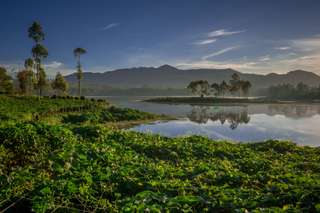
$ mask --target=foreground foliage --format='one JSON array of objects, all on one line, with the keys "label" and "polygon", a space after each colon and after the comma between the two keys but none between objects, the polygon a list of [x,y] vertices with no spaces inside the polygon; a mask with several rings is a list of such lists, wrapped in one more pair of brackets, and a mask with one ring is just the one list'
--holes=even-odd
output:
[{"label": "foreground foliage", "polygon": [[130,212],[166,212],[193,212],[247,212],[271,212],[293,211],[300,212],[315,212],[320,210],[320,148],[300,147],[290,142],[270,141],[253,144],[235,144],[227,142],[216,142],[203,137],[196,136],[172,139],[126,131],[112,130],[97,126],[62,126],[28,122],[0,126],[0,209],[20,210],[29,209],[38,212],[56,211],[61,212],[67,211]]}]

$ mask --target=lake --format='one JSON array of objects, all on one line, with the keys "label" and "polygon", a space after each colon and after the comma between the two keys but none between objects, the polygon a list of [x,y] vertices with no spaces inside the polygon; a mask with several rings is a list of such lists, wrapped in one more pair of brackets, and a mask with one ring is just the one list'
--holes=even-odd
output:
[{"label": "lake", "polygon": [[213,139],[222,140],[229,140],[243,142],[254,142],[263,141],[269,139],[280,139],[291,140],[301,145],[320,146],[320,104],[262,104],[211,106],[182,104],[176,105],[149,103],[139,101],[149,97],[105,97],[110,101],[119,106],[133,108],[148,112],[173,116],[179,119],[171,121],[161,121],[148,124],[143,124],[130,129],[138,132],[153,133],[171,137],[193,135],[202,135]]}]

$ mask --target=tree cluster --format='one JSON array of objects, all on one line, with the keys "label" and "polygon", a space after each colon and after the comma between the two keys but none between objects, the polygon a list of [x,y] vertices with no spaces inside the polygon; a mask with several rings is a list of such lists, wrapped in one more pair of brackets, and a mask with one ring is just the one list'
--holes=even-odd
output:
[{"label": "tree cluster", "polygon": [[[64,78],[60,72],[57,73],[54,80],[48,81],[45,69],[43,65],[43,60],[49,55],[47,48],[42,44],[45,39],[45,34],[41,26],[38,22],[34,22],[28,29],[28,37],[34,41],[34,45],[31,50],[31,57],[25,60],[24,69],[17,73],[18,86],[19,88],[17,92],[23,95],[33,95],[37,90],[39,96],[42,96],[45,89],[50,85],[54,91],[56,95],[67,95],[68,85]],[[7,73],[6,68],[0,68],[0,93],[8,93],[13,91],[13,86],[11,78]],[[82,68],[80,61],[80,56],[86,53],[86,50],[82,48],[76,48],[73,52],[77,60],[77,69],[78,89],[79,97],[81,94],[81,86],[80,81],[83,79]]]},{"label": "tree cluster", "polygon": [[311,99],[320,99],[320,85],[317,87],[311,87],[301,82],[300,83],[295,86],[296,85],[288,84],[282,84],[274,86],[269,87],[267,91],[267,95],[269,98],[276,99]]},{"label": "tree cluster", "polygon": [[235,72],[231,77],[231,79],[228,84],[225,80],[220,83],[214,83],[210,85],[208,81],[206,80],[198,80],[190,82],[187,88],[190,89],[193,94],[202,97],[211,95],[218,96],[223,96],[223,97],[227,94],[234,95],[238,94],[238,96],[248,96],[250,88],[252,87],[252,86],[250,82],[251,81],[241,80],[239,75]]}]

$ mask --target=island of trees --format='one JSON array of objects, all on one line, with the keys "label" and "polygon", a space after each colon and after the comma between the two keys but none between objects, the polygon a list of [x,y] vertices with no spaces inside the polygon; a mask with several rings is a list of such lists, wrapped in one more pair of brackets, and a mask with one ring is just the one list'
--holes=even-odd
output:
[{"label": "island of trees", "polygon": [[189,88],[193,94],[196,95],[200,96],[202,98],[206,96],[212,95],[218,97],[216,96],[220,96],[225,97],[226,94],[230,94],[234,96],[236,95],[241,96],[248,96],[250,88],[252,87],[252,86],[250,82],[251,81],[241,80],[238,74],[234,73],[231,77],[229,84],[225,81],[223,81],[219,84],[220,83],[214,83],[210,85],[208,81],[206,80],[198,80],[190,82],[191,83],[187,86],[188,90]]}]

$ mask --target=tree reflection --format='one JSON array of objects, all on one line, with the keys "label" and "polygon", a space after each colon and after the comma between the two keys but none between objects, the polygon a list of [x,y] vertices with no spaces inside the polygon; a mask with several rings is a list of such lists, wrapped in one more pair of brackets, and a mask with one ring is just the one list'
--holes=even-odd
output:
[{"label": "tree reflection", "polygon": [[232,111],[216,111],[215,108],[207,106],[193,106],[191,112],[187,115],[190,121],[201,124],[205,124],[206,123],[210,120],[214,122],[218,121],[219,122],[223,125],[227,122],[230,126],[229,127],[234,130],[235,129],[241,124],[246,124],[250,122],[250,116],[248,115],[248,111],[247,107],[243,107],[242,106],[240,110]]},{"label": "tree reflection", "polygon": [[273,104],[268,106],[268,115],[272,115],[281,114],[285,115],[285,117],[296,118],[311,117],[317,114],[320,114],[320,106],[311,104],[310,105],[304,104]]}]

